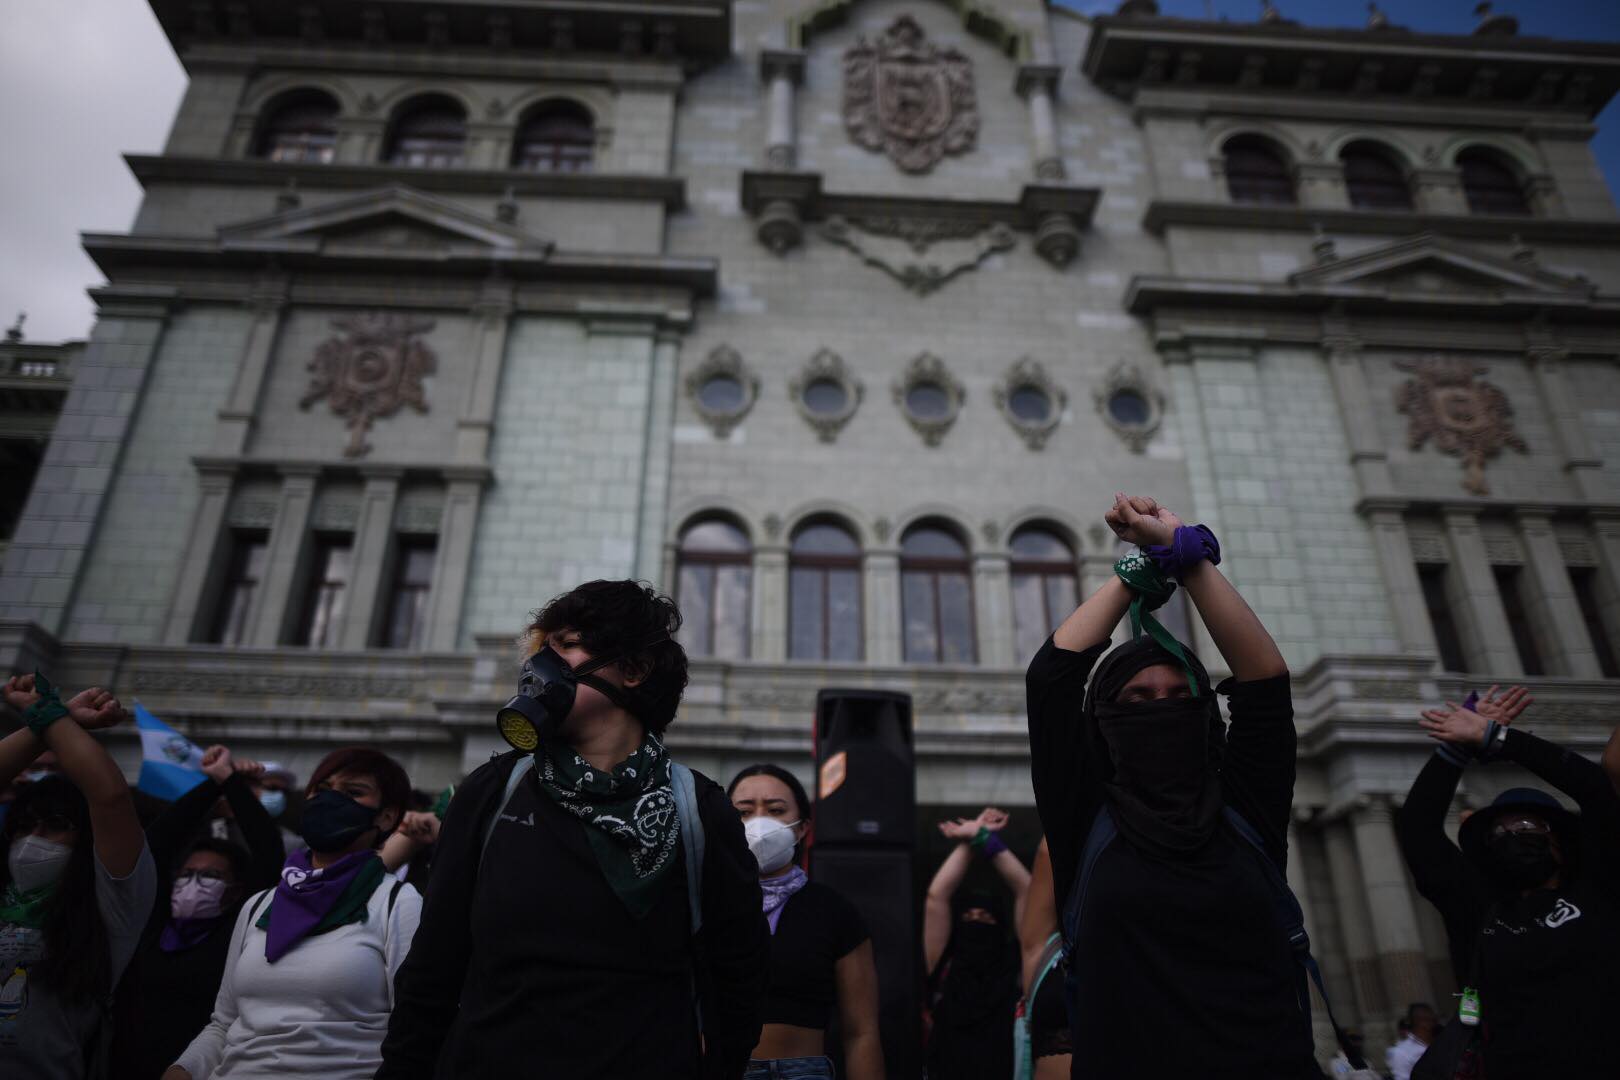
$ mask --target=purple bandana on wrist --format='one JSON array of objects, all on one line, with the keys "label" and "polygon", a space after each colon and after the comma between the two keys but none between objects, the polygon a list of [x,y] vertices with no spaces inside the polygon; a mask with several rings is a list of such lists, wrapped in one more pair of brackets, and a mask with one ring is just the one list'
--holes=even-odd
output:
[{"label": "purple bandana on wrist", "polygon": [[321,869],[312,868],[309,848],[302,848],[288,856],[272,899],[266,944],[266,960],[273,963],[311,933],[343,896],[348,885],[378,856],[375,851],[367,850],[352,853]]},{"label": "purple bandana on wrist", "polygon": [[762,878],[760,882],[763,898],[763,910],[767,918],[771,935],[775,933],[787,901],[808,883],[808,877],[802,868],[795,866],[788,873],[769,878]]},{"label": "purple bandana on wrist", "polygon": [[170,953],[191,949],[208,937],[216,926],[220,924],[222,915],[203,918],[170,918],[160,934],[159,945],[162,951]]},{"label": "purple bandana on wrist", "polygon": [[1200,524],[1191,526],[1179,526],[1174,532],[1171,545],[1166,546],[1152,545],[1141,547],[1142,552],[1155,563],[1164,574],[1180,583],[1184,574],[1199,562],[1206,560],[1215,566],[1220,563],[1220,547],[1213,533],[1207,526]]},{"label": "purple bandana on wrist", "polygon": [[992,832],[986,839],[981,850],[986,859],[993,859],[1002,852],[1008,850],[1007,846],[997,833]]}]

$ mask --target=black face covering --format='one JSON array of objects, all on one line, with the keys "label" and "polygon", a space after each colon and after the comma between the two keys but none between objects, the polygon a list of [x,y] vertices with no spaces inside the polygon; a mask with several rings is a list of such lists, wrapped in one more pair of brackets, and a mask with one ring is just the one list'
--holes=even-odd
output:
[{"label": "black face covering", "polygon": [[1084,718],[1091,726],[1091,751],[1108,764],[1102,770],[1111,812],[1119,829],[1137,848],[1162,857],[1176,857],[1195,851],[1210,839],[1220,823],[1222,797],[1218,772],[1224,747],[1224,728],[1206,670],[1188,648],[1187,659],[1198,685],[1199,697],[1127,704],[1115,700],[1128,682],[1142,670],[1165,663],[1182,671],[1181,661],[1151,639],[1143,637],[1127,643],[1106,657],[1094,674],[1084,708]]},{"label": "black face covering", "polygon": [[343,850],[374,826],[377,809],[365,806],[353,798],[333,789],[322,789],[306,803],[300,822],[300,834],[312,850],[324,854]]},{"label": "black face covering", "polygon": [[1560,864],[1551,847],[1550,839],[1546,834],[1530,833],[1516,833],[1491,840],[1483,849],[1482,867],[1492,881],[1502,888],[1514,890],[1534,889],[1544,884],[1558,869]]}]

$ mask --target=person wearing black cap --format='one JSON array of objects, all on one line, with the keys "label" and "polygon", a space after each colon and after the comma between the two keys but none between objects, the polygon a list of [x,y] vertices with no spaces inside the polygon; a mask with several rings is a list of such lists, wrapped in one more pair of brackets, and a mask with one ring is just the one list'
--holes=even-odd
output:
[{"label": "person wearing black cap", "polygon": [[444,817],[418,934],[396,980],[396,999],[376,1080],[526,1076],[595,1080],[644,1077],[739,1080],[759,1039],[770,942],[756,863],[737,811],[718,784],[672,762],[660,736],[673,719],[687,680],[687,658],[674,635],[682,620],[674,602],[636,581],[594,581],[556,598],[539,611],[525,633],[522,694],[497,715],[502,732],[520,750],[495,757],[457,787]]},{"label": "person wearing black cap", "polygon": [[[1104,519],[1119,537],[1142,548],[1116,563],[1116,575],[1071,613],[1033,659],[1026,674],[1033,785],[1070,948],[1066,985],[1072,1021],[1072,1076],[1200,1076],[1284,1080],[1320,1076],[1297,964],[1277,914],[1274,880],[1284,869],[1296,747],[1287,664],[1261,622],[1216,567],[1220,549],[1207,527],[1189,527],[1151,499],[1118,494]],[[1209,676],[1195,654],[1150,618],[1149,609],[1169,596],[1173,577],[1186,589],[1233,676],[1219,688],[1230,697],[1231,729],[1224,725]],[[1081,897],[1075,892],[1088,839],[1105,811],[1118,834],[1094,856]],[[1112,630],[1127,612],[1152,635],[1129,641],[1100,662]],[[1222,822],[1229,807],[1257,834],[1264,852]]]},{"label": "person wearing black cap", "polygon": [[[1472,709],[1453,704],[1425,711],[1421,725],[1440,745],[1416,779],[1394,821],[1402,850],[1418,891],[1438,909],[1446,926],[1457,982],[1476,991],[1481,1032],[1480,1053],[1490,1080],[1613,1075],[1612,1037],[1615,967],[1620,949],[1620,801],[1599,764],[1508,724],[1531,700],[1521,687],[1497,699],[1494,689]],[[1510,788],[1463,822],[1456,845],[1445,835],[1445,816],[1466,766],[1480,760],[1512,761],[1575,800],[1581,813],[1570,813],[1548,792],[1528,787]]]}]

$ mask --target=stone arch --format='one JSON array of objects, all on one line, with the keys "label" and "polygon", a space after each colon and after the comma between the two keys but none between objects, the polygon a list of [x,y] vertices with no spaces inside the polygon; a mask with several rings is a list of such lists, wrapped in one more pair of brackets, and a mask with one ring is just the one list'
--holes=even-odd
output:
[{"label": "stone arch", "polygon": [[963,544],[970,556],[979,552],[983,546],[975,543],[974,530],[965,523],[964,514],[957,508],[939,503],[929,503],[911,509],[897,519],[889,542],[895,549],[899,547],[901,539],[908,530],[917,525],[932,521],[946,525]]},{"label": "stone arch", "polygon": [[1337,161],[1344,148],[1355,143],[1366,143],[1375,145],[1387,152],[1391,159],[1407,171],[1420,167],[1421,157],[1414,147],[1409,144],[1404,137],[1393,132],[1358,127],[1337,130],[1324,144],[1323,158],[1330,161]]},{"label": "stone arch", "polygon": [[1011,538],[1019,529],[1029,526],[1041,526],[1049,529],[1061,537],[1071,548],[1077,561],[1086,553],[1087,545],[1079,523],[1070,513],[1047,506],[1037,505],[1024,508],[1008,518],[999,547],[1007,551]]},{"label": "stone arch", "polygon": [[343,80],[322,74],[301,73],[276,73],[254,82],[244,96],[239,111],[251,113],[260,118],[281,99],[290,94],[308,90],[323,92],[331,96],[339,105],[339,117],[352,117],[360,111],[354,90]]},{"label": "stone arch", "polygon": [[738,501],[724,496],[706,496],[685,501],[670,514],[669,520],[672,524],[665,541],[671,550],[678,548],[681,536],[688,527],[702,520],[713,518],[725,519],[741,528],[752,546],[758,546],[764,533],[759,519],[751,510]]},{"label": "stone arch", "polygon": [[853,507],[840,501],[828,499],[817,499],[798,505],[786,515],[781,535],[783,544],[791,544],[791,538],[800,527],[813,520],[819,519],[833,521],[848,529],[855,537],[863,552],[877,545],[870,521]]},{"label": "stone arch", "polygon": [[1245,119],[1228,121],[1215,126],[1206,137],[1206,151],[1211,161],[1220,162],[1224,160],[1224,148],[1228,141],[1238,136],[1251,136],[1273,143],[1282,154],[1287,165],[1291,167],[1309,159],[1309,154],[1293,133],[1282,127],[1263,121]]},{"label": "stone arch", "polygon": [[[992,0],[938,0],[957,14],[970,34],[983,40],[1014,61],[1028,60],[1032,52],[1031,36],[1000,11]],[[788,48],[804,50],[815,36],[843,25],[860,0],[821,0],[806,11],[789,19],[787,31]]]},{"label": "stone arch", "polygon": [[529,114],[550,103],[561,102],[578,106],[590,114],[597,131],[608,129],[613,113],[613,97],[602,88],[594,86],[558,84],[533,88],[505,103],[503,115],[511,118],[514,129],[520,126]]},{"label": "stone arch", "polygon": [[1464,151],[1479,148],[1495,152],[1523,180],[1546,171],[1533,149],[1525,141],[1509,136],[1470,133],[1456,135],[1446,141],[1440,149],[1440,163],[1447,168],[1457,168],[1457,156]]},{"label": "stone arch", "polygon": [[373,113],[382,119],[385,129],[391,129],[401,113],[412,102],[422,97],[442,96],[453,100],[463,108],[469,125],[479,122],[483,117],[482,110],[486,103],[472,90],[463,85],[453,83],[421,81],[412,80],[402,83],[377,100]]}]

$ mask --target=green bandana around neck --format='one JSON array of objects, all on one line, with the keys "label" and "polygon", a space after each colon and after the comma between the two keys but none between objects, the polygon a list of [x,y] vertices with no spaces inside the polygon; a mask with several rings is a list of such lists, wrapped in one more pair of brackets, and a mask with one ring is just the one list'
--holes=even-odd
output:
[{"label": "green bandana around neck", "polygon": [[54,894],[56,884],[52,883],[26,893],[19,891],[14,883],[9,883],[0,897],[0,924],[8,924],[36,929],[42,928],[48,903]]},{"label": "green bandana around neck", "polygon": [[1115,573],[1132,592],[1129,614],[1133,640],[1145,632],[1156,642],[1180,661],[1187,674],[1189,688],[1193,697],[1199,696],[1198,680],[1181,643],[1150,613],[1169,601],[1177,586],[1153,561],[1136,549],[1119,558],[1114,567]]},{"label": "green bandana around neck", "polygon": [[566,745],[547,740],[536,754],[538,781],[545,794],[584,824],[590,846],[607,881],[635,919],[645,917],[659,897],[679,846],[679,819],[671,782],[671,759],[658,737],[649,732],[635,751],[606,774],[593,767]]}]

